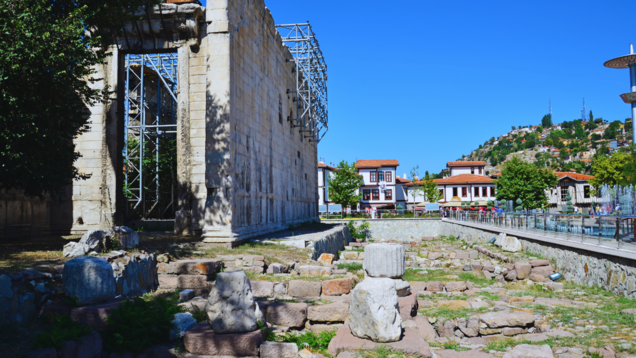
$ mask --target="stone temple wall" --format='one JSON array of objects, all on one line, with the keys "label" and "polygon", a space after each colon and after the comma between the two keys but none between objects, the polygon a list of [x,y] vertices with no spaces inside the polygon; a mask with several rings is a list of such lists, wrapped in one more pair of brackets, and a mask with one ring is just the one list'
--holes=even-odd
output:
[{"label": "stone temple wall", "polygon": [[[285,228],[290,224],[317,219],[317,144],[302,137],[297,127],[292,129],[288,117],[295,117],[293,97],[287,91],[294,91],[296,78],[291,54],[282,42],[270,13],[262,0],[209,0],[206,7],[193,4],[162,4],[148,12],[141,12],[144,21],[126,24],[105,64],[96,69],[97,87],[115,90],[119,99],[123,98],[123,69],[125,53],[177,52],[179,61],[178,78],[177,153],[178,209],[174,229],[179,233],[202,233],[206,242],[232,242]],[[92,174],[90,180],[73,182],[72,195],[72,208],[66,221],[72,222],[72,231],[77,232],[123,224],[125,207],[123,193],[122,155],[124,123],[123,102],[119,100],[91,108],[90,129],[75,141],[82,157],[78,162],[79,171]]]}]

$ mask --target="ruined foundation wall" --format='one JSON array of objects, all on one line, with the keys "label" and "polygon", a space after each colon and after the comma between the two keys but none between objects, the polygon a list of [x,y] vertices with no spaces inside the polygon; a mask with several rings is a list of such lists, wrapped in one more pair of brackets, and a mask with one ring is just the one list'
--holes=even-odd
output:
[{"label": "ruined foundation wall", "polygon": [[[301,135],[298,128],[292,128],[288,117],[295,118],[295,104],[289,90],[294,91],[296,86],[295,65],[287,48],[283,45],[271,15],[263,0],[209,1],[207,10],[209,50],[208,71],[208,114],[209,118],[206,181],[209,189],[204,236],[207,242],[223,242],[239,240],[268,232],[282,229],[293,223],[317,219],[317,179],[314,174],[317,170],[317,145]],[[229,81],[222,81],[227,74]]]}]

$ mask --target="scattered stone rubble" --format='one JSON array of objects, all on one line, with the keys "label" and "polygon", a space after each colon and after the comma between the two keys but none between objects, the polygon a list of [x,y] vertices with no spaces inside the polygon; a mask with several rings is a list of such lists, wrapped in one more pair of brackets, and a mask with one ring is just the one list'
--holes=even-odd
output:
[{"label": "scattered stone rubble", "polygon": [[139,245],[139,236],[137,232],[127,227],[122,226],[118,227],[117,226],[104,230],[90,230],[84,233],[79,242],[70,242],[63,247],[63,257],[79,257],[88,254],[105,252],[114,248],[121,249],[130,249]]}]

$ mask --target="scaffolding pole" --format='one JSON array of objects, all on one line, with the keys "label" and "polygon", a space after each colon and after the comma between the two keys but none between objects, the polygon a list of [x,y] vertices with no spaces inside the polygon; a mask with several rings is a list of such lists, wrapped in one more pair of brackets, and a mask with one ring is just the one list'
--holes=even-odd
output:
[{"label": "scaffolding pole", "polygon": [[293,57],[296,68],[296,89],[287,91],[295,94],[296,112],[296,118],[289,118],[294,122],[293,126],[300,128],[301,135],[319,142],[324,136],[328,129],[327,73],[327,65],[314,33],[309,22],[300,24],[282,24],[276,26],[281,35],[283,43],[288,47]]},{"label": "scaffolding pole", "polygon": [[[124,116],[125,126],[123,155],[124,159],[124,192],[127,201],[126,212],[127,219],[136,218],[163,218],[170,209],[172,217],[175,207],[174,192],[174,173],[169,173],[176,169],[173,164],[175,158],[169,158],[175,150],[177,126],[176,122],[177,104],[176,92],[178,64],[178,57],[176,53],[165,53],[161,54],[127,54],[125,60],[125,83]],[[167,158],[161,155],[167,153]]]}]

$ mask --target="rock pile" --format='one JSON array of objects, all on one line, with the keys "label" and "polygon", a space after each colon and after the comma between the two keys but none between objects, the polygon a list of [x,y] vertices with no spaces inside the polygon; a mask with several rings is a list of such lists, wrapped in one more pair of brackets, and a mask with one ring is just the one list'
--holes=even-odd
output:
[{"label": "rock pile", "polygon": [[83,256],[92,252],[99,253],[114,249],[129,249],[139,245],[139,237],[136,231],[124,226],[119,227],[114,227],[104,230],[89,230],[83,235],[79,242],[70,242],[64,246],[63,251],[64,257],[76,257]]}]

